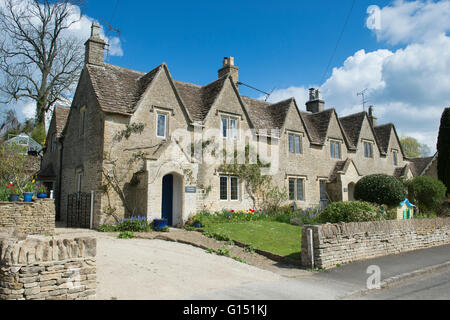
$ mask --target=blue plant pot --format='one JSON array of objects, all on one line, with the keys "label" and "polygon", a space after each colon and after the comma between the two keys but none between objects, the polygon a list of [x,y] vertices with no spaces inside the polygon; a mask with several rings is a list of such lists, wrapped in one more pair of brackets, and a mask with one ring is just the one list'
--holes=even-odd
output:
[{"label": "blue plant pot", "polygon": [[193,226],[193,227],[197,228],[201,228],[202,227],[201,223],[197,222],[198,223],[194,223]]},{"label": "blue plant pot", "polygon": [[17,194],[12,194],[10,195],[8,200],[11,202],[18,202],[19,200],[19,195]]},{"label": "blue plant pot", "polygon": [[32,202],[33,196],[34,193],[30,192],[27,192],[23,193],[24,198],[24,202]]},{"label": "blue plant pot", "polygon": [[153,226],[156,231],[160,231],[161,230],[168,225],[168,220],[166,219],[154,219],[153,222]]},{"label": "blue plant pot", "polygon": [[38,195],[37,193],[37,198],[43,199],[41,198],[47,198],[47,194],[45,193],[39,193]]}]

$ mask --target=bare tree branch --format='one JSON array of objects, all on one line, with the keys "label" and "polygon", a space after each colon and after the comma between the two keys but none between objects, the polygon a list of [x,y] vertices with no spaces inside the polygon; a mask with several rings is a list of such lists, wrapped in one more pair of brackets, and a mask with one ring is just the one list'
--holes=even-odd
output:
[{"label": "bare tree branch", "polygon": [[80,1],[68,0],[25,0],[5,0],[5,5],[0,11],[0,70],[3,74],[3,78],[0,84],[0,91],[8,102],[15,101],[25,98],[36,101],[36,123],[42,123],[45,118],[45,112],[56,102],[67,99],[72,92],[83,66],[83,46],[82,41],[73,36],[69,36],[65,31],[81,19],[82,14],[74,9],[77,4],[81,9],[84,5]]}]

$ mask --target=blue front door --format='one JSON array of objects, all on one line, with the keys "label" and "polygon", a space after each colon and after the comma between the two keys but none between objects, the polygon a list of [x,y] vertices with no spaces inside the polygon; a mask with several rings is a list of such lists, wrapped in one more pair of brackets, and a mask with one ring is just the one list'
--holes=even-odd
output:
[{"label": "blue front door", "polygon": [[173,175],[170,174],[163,177],[162,188],[162,218],[167,219],[170,226],[173,224]]}]

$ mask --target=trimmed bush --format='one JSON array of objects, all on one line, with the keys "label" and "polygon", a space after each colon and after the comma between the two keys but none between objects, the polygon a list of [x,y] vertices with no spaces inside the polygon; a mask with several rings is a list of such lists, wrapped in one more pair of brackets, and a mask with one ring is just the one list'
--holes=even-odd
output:
[{"label": "trimmed bush", "polygon": [[396,206],[407,197],[406,189],[401,181],[394,177],[384,174],[375,174],[373,175],[369,175],[359,180],[355,187],[354,195],[355,199],[367,202],[390,206],[391,207]]},{"label": "trimmed bush", "polygon": [[406,182],[408,190],[408,197],[410,201],[417,205],[422,212],[431,212],[436,210],[442,203],[446,195],[446,188],[444,184],[440,181],[436,179],[430,177],[424,176],[418,176]]},{"label": "trimmed bush", "polygon": [[380,220],[378,212],[376,208],[372,204],[365,202],[355,201],[350,202],[334,202],[329,205],[321,212],[319,216],[319,220],[323,223],[353,222],[357,222],[370,221]]}]

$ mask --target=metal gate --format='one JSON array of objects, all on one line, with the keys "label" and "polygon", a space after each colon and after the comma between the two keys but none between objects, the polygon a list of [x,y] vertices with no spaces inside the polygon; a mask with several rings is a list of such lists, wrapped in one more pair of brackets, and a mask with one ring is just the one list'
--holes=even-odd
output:
[{"label": "metal gate", "polygon": [[91,193],[80,193],[82,192],[68,195],[67,208],[67,228],[90,228],[91,206]]}]

